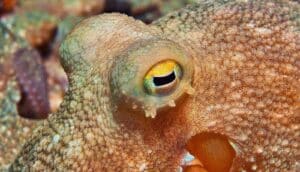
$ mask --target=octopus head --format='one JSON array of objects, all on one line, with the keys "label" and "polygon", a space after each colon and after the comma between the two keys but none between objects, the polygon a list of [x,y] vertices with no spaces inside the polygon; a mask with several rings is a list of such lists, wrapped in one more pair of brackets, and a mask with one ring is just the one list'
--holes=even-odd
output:
[{"label": "octopus head", "polygon": [[[95,85],[101,99],[106,96],[113,108],[103,116],[113,115],[116,124],[125,123],[125,128],[122,128],[122,132],[128,130],[132,133],[138,133],[156,144],[147,143],[146,139],[141,147],[145,149],[157,149],[161,162],[165,158],[167,162],[164,166],[180,165],[179,161],[186,159],[183,154],[188,151],[199,159],[207,166],[211,166],[213,171],[228,171],[235,153],[226,137],[216,134],[192,132],[193,122],[191,115],[197,105],[194,101],[198,93],[194,90],[196,77],[195,58],[187,48],[167,38],[161,31],[154,27],[148,26],[127,16],[118,14],[105,14],[84,20],[74,29],[64,41],[60,49],[62,64],[69,77],[71,91],[78,83],[87,82],[88,78],[93,78],[91,72],[101,78],[101,85]],[[184,163],[185,169],[198,168],[200,164],[192,165]],[[87,86],[84,92],[91,87]],[[165,137],[160,137],[163,132]],[[158,146],[159,141],[163,146]],[[201,154],[200,159],[197,154]]]},{"label": "octopus head", "polygon": [[[140,155],[130,152],[135,150],[130,149],[127,153],[135,164],[139,164],[142,158],[154,167],[173,167],[178,165],[185,152],[189,152],[196,157],[191,166],[197,168],[205,167],[209,171],[255,171],[259,169],[275,169],[279,171],[283,169],[298,169],[297,140],[294,133],[298,133],[299,92],[298,81],[293,78],[299,76],[299,54],[295,45],[299,41],[298,36],[292,33],[275,35],[268,34],[273,28],[255,28],[246,21],[241,32],[235,32],[235,28],[240,28],[241,24],[235,21],[244,21],[239,14],[230,19],[222,16],[229,11],[220,10],[211,18],[216,24],[203,26],[201,31],[209,34],[202,34],[186,33],[186,39],[199,35],[194,44],[176,40],[152,25],[148,26],[127,16],[118,14],[106,14],[87,19],[80,23],[69,35],[60,48],[62,63],[69,77],[71,90],[79,90],[78,97],[82,97],[88,90],[95,93],[95,97],[88,95],[95,102],[85,101],[99,112],[88,109],[101,119],[105,118],[116,127],[109,130],[119,137],[125,135],[138,145],[134,145]],[[269,12],[263,12],[256,16],[266,17],[256,20],[269,22]],[[291,56],[284,68],[279,67],[287,56]],[[197,49],[197,42],[206,41],[204,48]],[[277,25],[281,26],[282,17],[278,14]],[[127,158],[119,159],[125,168]],[[125,149],[133,145],[122,141]],[[145,150],[150,150],[153,157],[147,159],[148,155]],[[290,140],[295,146],[286,146]],[[284,148],[285,152],[278,152],[279,148]],[[279,120],[282,116],[286,116],[286,120]],[[282,47],[276,45],[282,41]],[[86,89],[77,89],[83,85]],[[99,107],[95,107],[93,103],[98,103]],[[101,127],[108,124],[96,124]],[[262,51],[254,51],[262,47]],[[100,82],[92,82],[96,78]],[[276,166],[277,160],[282,162]],[[252,3],[247,8],[252,9]],[[261,34],[267,34],[262,38]],[[186,167],[187,171],[192,168]]]}]

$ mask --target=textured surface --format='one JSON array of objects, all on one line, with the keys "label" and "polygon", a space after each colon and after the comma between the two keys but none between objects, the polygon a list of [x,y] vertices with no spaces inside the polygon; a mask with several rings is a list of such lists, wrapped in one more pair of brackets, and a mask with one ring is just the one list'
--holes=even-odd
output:
[{"label": "textured surface", "polygon": [[17,105],[21,98],[21,92],[12,68],[13,67],[9,64],[10,60],[4,60],[5,58],[0,56],[0,107],[0,165],[2,167],[7,167],[15,157],[18,152],[22,146],[20,143],[24,143],[26,137],[28,137],[30,131],[33,127],[33,122],[28,121],[20,118],[17,110],[18,106]]},{"label": "textured surface", "polygon": [[48,117],[49,110],[49,106],[47,89],[46,80],[46,75],[44,67],[41,62],[41,58],[37,51],[33,50],[24,49],[20,49],[15,52],[12,60],[13,68],[15,72],[16,78],[20,87],[22,97],[18,105],[18,111],[23,117],[40,119]]},{"label": "textured surface", "polygon": [[[30,21],[26,20],[27,17],[13,16],[2,17],[0,23],[0,156],[0,166],[7,166],[13,160],[25,141],[34,125],[32,124],[35,122],[23,119],[18,115],[34,118],[45,118],[49,110],[49,105],[47,95],[45,72],[39,55],[29,44],[26,40],[26,28],[29,24],[31,28],[33,24],[39,28],[41,21],[38,19],[32,19],[30,16]],[[21,18],[23,18],[20,24]]]},{"label": "textured surface", "polygon": [[[0,36],[1,34],[0,43],[1,46],[0,51],[0,68],[2,76],[0,80],[2,83],[2,88],[0,91],[6,89],[6,80],[15,83],[16,87],[14,88],[20,95],[20,99],[14,103],[18,103],[19,114],[23,116],[35,118],[42,113],[41,118],[45,118],[49,110],[49,105],[47,93],[45,69],[42,64],[40,54],[32,47],[44,45],[49,39],[50,31],[47,29],[42,29],[47,25],[53,25],[55,20],[55,19],[44,13],[27,12],[23,14],[11,15],[1,18],[0,25]],[[39,37],[37,33],[43,32],[46,37]],[[1,109],[9,108],[10,106],[1,105]],[[4,96],[0,100],[5,102],[6,97]]]},{"label": "textured surface", "polygon": [[[168,171],[175,171],[179,166],[187,140],[193,135],[202,132],[216,132],[224,135],[231,140],[237,153],[231,171],[299,171],[299,128],[300,66],[299,3],[290,1],[220,1],[204,1],[171,14],[157,21],[150,27],[126,16],[115,14],[97,16],[83,21],[66,39],[61,47],[62,63],[69,77],[70,87],[59,111],[49,117],[49,119],[37,128],[12,165],[11,170],[22,171],[62,170],[91,171],[143,171],[147,170]],[[193,69],[193,77],[187,77],[188,82],[190,78],[195,91],[194,96],[184,96],[176,101],[176,107],[158,110],[154,119],[145,117],[143,112],[148,110],[144,105],[152,101],[156,104],[159,98],[147,99],[145,94],[141,101],[138,96],[119,90],[123,84],[135,79],[148,63],[161,59],[155,55],[162,53],[175,55],[175,59],[184,56],[191,62],[189,66],[185,66],[183,70]],[[151,54],[151,48],[162,51]],[[135,63],[141,59],[147,63]],[[174,94],[187,91],[176,90]],[[124,76],[122,71],[132,75]],[[131,104],[137,100],[140,104]],[[178,89],[185,89],[188,87],[178,87]],[[164,96],[162,103],[167,99]]]}]

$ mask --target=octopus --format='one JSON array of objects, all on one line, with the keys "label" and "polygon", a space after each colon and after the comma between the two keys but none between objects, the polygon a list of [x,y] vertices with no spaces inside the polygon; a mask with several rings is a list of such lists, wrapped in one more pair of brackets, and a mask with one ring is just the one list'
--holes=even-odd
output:
[{"label": "octopus", "polygon": [[60,46],[61,63],[68,76],[69,88],[58,111],[52,114],[36,128],[23,146],[16,158],[9,167],[9,171],[187,171],[207,171],[212,172],[233,171],[282,171],[293,172],[300,171],[299,156],[300,108],[300,1],[279,0],[216,0],[202,1],[171,13],[149,25],[122,14],[114,13],[95,16],[86,19],[79,23],[66,38]]}]

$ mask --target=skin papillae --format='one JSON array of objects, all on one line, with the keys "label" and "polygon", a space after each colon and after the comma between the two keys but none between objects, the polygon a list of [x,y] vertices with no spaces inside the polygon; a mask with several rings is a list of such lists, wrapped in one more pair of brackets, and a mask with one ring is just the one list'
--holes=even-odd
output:
[{"label": "skin papillae", "polygon": [[[42,171],[46,170],[63,171],[67,170],[76,171],[177,171],[185,151],[185,145],[193,135],[204,132],[220,133],[230,140],[237,154],[230,171],[299,171],[300,69],[300,4],[295,1],[274,0],[254,1],[203,1],[170,14],[148,26],[129,17],[119,14],[108,14],[92,17],[81,22],[69,35],[60,47],[62,64],[69,77],[70,87],[58,112],[52,115],[41,125],[37,127],[10,167],[10,171]],[[183,78],[169,95],[147,95],[143,90],[142,78],[147,70],[156,63],[171,58],[178,62],[183,69]],[[176,102],[175,108],[171,100]]]}]

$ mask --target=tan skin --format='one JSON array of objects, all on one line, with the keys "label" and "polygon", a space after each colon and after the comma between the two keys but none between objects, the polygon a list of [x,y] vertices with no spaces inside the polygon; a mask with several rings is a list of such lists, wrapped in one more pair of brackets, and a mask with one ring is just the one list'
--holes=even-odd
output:
[{"label": "tan skin", "polygon": [[[299,171],[299,151],[300,75],[300,43],[299,3],[290,1],[236,1],[224,2],[220,0],[199,3],[168,15],[149,26],[126,16],[118,14],[107,14],[86,19],[71,32],[60,48],[62,63],[69,77],[70,87],[58,112],[50,116],[46,122],[38,127],[27,142],[10,168],[16,171],[68,170],[75,171],[177,171],[185,151],[185,146],[192,136],[204,132],[221,134],[229,140],[236,153],[230,171]],[[167,58],[177,61],[182,67],[183,75],[173,91],[163,95],[145,93],[142,82],[147,69]],[[169,100],[175,100],[175,108]]]}]

